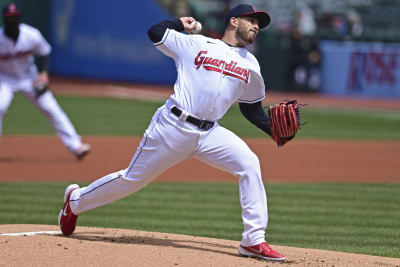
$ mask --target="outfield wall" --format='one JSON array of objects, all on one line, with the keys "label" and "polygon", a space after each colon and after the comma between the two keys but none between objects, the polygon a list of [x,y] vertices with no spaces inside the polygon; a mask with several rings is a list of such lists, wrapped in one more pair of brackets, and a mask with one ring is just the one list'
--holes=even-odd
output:
[{"label": "outfield wall", "polygon": [[322,66],[322,92],[330,94],[372,97],[377,97],[400,98],[400,44],[367,43],[353,42],[321,41],[320,46],[323,55]]},{"label": "outfield wall", "polygon": [[106,0],[87,0],[83,1],[73,0],[53,0],[50,4],[50,41],[53,47],[52,58],[52,73],[62,75],[129,81],[148,83],[173,83],[176,78],[176,72],[173,61],[157,50],[147,36],[147,30],[155,23],[168,18],[167,13],[154,1],[141,1],[121,0],[116,3]]}]

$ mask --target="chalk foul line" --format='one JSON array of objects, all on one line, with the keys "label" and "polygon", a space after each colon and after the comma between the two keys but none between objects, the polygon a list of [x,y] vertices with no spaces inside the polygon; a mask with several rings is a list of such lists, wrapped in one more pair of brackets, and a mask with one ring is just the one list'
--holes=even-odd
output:
[{"label": "chalk foul line", "polygon": [[25,236],[42,235],[57,235],[61,234],[61,231],[39,231],[37,232],[29,232],[11,233],[6,233],[0,234],[0,236]]}]

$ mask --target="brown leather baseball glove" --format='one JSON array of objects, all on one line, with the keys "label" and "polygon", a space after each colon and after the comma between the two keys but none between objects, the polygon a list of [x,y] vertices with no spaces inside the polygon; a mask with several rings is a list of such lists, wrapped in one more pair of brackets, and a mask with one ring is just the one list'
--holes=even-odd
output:
[{"label": "brown leather baseball glove", "polygon": [[294,138],[297,132],[300,127],[300,120],[299,105],[296,100],[287,100],[277,104],[268,107],[268,111],[270,119],[270,124],[272,136],[273,140],[277,143],[278,147],[282,146]]}]

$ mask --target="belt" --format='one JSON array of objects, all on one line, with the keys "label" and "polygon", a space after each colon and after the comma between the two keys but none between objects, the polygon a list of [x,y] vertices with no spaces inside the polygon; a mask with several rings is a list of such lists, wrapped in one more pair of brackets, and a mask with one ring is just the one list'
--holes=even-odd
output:
[{"label": "belt", "polygon": [[[189,115],[188,115],[185,121],[197,126],[200,129],[207,130],[211,129],[214,125],[214,122],[205,120],[201,120]],[[181,110],[175,106],[171,108],[171,112],[178,117],[180,117],[182,113],[182,110]]]}]

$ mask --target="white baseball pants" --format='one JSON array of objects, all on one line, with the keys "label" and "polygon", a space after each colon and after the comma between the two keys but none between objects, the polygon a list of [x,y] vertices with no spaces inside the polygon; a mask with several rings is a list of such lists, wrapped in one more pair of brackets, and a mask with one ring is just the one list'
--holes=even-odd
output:
[{"label": "white baseball pants", "polygon": [[200,130],[195,126],[178,118],[165,105],[160,107],[153,117],[128,168],[105,176],[95,181],[86,187],[73,191],[71,198],[70,206],[73,213],[78,215],[84,212],[117,200],[136,192],[147,185],[162,172],[175,164],[192,156],[208,164],[231,173],[239,178],[239,189],[244,229],[241,244],[245,246],[255,245],[265,241],[265,230],[267,226],[268,216],[266,194],[261,177],[261,172],[258,158],[249,148],[246,143],[232,132],[216,124],[208,131]]},{"label": "white baseball pants", "polygon": [[34,90],[32,85],[32,81],[25,81],[27,82],[22,82],[17,86],[4,82],[0,82],[0,138],[2,133],[2,125],[3,117],[7,111],[12,100],[15,92],[20,91],[38,108],[43,112],[48,119],[58,135],[64,144],[72,153],[76,153],[82,145],[81,138],[76,131],[70,120],[58,104],[51,91],[46,91],[43,95],[36,99]]}]

